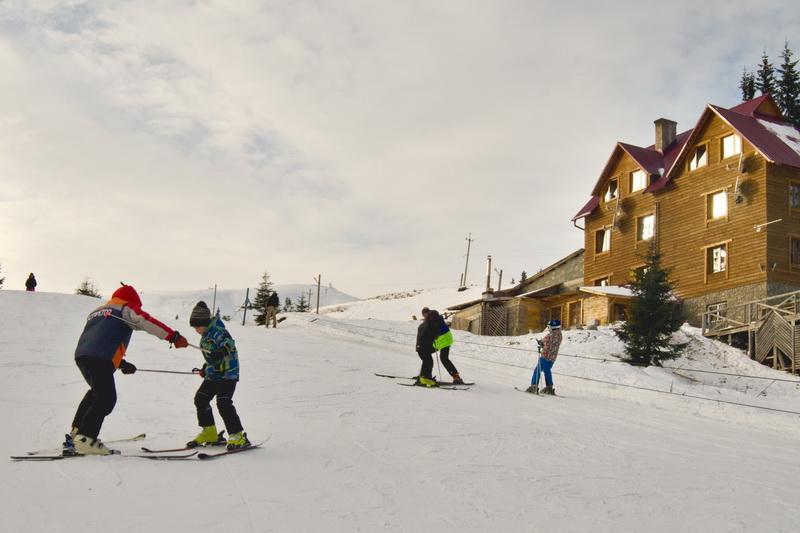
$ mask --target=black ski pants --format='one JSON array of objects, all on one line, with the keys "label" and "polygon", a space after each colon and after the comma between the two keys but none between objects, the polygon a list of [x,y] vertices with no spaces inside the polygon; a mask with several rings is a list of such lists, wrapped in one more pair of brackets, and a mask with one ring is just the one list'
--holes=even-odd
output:
[{"label": "black ski pants", "polygon": [[115,367],[112,360],[92,357],[78,357],[75,362],[90,388],[84,396],[78,407],[72,424],[72,428],[78,428],[78,433],[93,438],[97,438],[105,417],[112,412],[117,399],[114,376]]},{"label": "black ski pants", "polygon": [[204,380],[195,394],[194,401],[197,411],[198,424],[202,427],[215,425],[214,417],[210,404],[214,396],[218,397],[216,402],[219,413],[223,420],[227,431],[229,435],[243,431],[240,420],[232,401],[237,382],[233,380]]},{"label": "black ski pants", "polygon": [[422,361],[420,372],[420,376],[425,378],[432,379],[432,375],[433,363],[432,353],[428,352],[423,352],[417,351],[418,355]]},{"label": "black ski pants", "polygon": [[442,365],[444,365],[448,373],[452,376],[458,373],[458,372],[454,364],[450,361],[449,357],[450,347],[442,348],[440,352],[440,358]]}]

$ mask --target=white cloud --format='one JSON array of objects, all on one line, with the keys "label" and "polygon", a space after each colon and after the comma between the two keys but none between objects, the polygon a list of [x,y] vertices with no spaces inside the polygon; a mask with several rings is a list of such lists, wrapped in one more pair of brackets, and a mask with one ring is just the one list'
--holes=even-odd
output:
[{"label": "white cloud", "polygon": [[[38,271],[42,288],[68,290],[87,274],[108,287],[121,278],[153,289],[198,287],[215,281],[228,286],[254,284],[265,267],[278,282],[306,281],[319,272],[343,288],[363,295],[386,288],[458,281],[466,231],[476,235],[475,257],[492,253],[506,274],[534,270],[582,246],[582,236],[568,220],[583,203],[615,140],[650,144],[652,120],[666,114],[690,128],[705,103],[736,104],[736,85],[742,64],[754,65],[763,47],[777,51],[785,35],[798,34],[789,1],[758,9],[743,2],[615,3],[615,10],[597,3],[453,2],[210,2],[6,2],[0,15],[0,65],[7,74],[0,82],[0,159],[2,163],[0,261],[10,287],[31,270]],[[478,282],[483,266],[470,269]]]}]

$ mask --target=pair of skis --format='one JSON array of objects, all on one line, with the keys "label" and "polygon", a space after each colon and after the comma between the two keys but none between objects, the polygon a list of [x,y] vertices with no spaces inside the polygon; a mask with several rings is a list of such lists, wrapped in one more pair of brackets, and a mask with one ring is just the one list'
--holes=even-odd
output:
[{"label": "pair of skis", "polygon": [[[209,460],[257,448],[263,445],[271,436],[263,441],[254,443],[247,447],[210,453],[200,452],[196,449],[187,447],[161,450],[152,450],[145,447],[141,448],[144,453],[138,454],[123,453],[116,450],[110,455],[118,455],[124,457],[131,457],[144,458],[152,460],[184,460],[194,458],[201,460]],[[53,450],[30,451],[23,455],[9,457],[14,461],[53,461],[86,456],[81,454],[60,454]],[[104,444],[115,444],[139,441],[145,439],[145,433],[132,437],[107,441]]]},{"label": "pair of skis", "polygon": [[[456,384],[452,382],[437,382],[438,386],[433,388],[447,390],[469,390],[470,387],[476,383],[471,382],[471,383]],[[375,373],[376,376],[385,378],[394,379],[410,380],[415,381],[417,377],[400,376],[377,373]],[[398,385],[411,387],[414,386],[422,386],[415,383],[397,383]],[[430,388],[428,387],[423,387],[424,388]]]}]

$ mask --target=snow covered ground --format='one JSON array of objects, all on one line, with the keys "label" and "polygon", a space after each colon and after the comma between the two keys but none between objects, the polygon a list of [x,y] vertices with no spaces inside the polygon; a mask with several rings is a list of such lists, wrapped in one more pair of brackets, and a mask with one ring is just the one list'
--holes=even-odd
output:
[{"label": "snow covered ground", "polygon": [[[465,378],[479,383],[467,392],[398,387],[394,381],[373,376],[374,371],[412,376],[419,369],[412,342],[416,324],[408,319],[424,305],[441,308],[472,296],[444,291],[395,300],[371,300],[348,305],[349,310],[321,315],[293,314],[276,330],[228,323],[242,354],[242,377],[235,400],[252,441],[272,435],[265,448],[213,462],[157,462],[125,457],[86,457],[50,463],[2,462],[3,531],[219,532],[224,531],[796,531],[800,518],[797,502],[800,473],[800,415],[695,398],[704,398],[800,412],[800,386],[791,383],[690,372],[692,368],[792,380],[748,360],[737,351],[702,338],[690,327],[681,333],[690,344],[685,358],[669,364],[684,370],[642,369],[612,362],[622,348],[610,330],[568,332],[555,370],[558,398],[529,396],[512,389],[528,385],[535,336],[487,338],[457,332],[452,356]],[[86,386],[71,359],[85,316],[99,301],[79,296],[1,290],[0,295],[0,399],[7,436],[0,444],[5,456],[60,443]],[[117,377],[119,399],[100,436],[110,439],[146,431],[148,446],[172,446],[188,440],[196,431],[192,400],[198,377],[141,373]],[[188,370],[202,359],[194,349],[170,350],[166,342],[135,332],[128,358],[141,368]],[[196,340],[177,307],[189,304],[162,298],[151,307],[145,294],[144,307]],[[686,396],[652,392],[644,389],[671,390]],[[635,386],[611,385],[578,377]],[[137,444],[119,446],[134,453]]]}]

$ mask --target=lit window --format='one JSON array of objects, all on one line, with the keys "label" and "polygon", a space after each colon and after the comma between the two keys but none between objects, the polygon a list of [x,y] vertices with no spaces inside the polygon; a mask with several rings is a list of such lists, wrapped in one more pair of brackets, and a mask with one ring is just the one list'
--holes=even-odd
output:
[{"label": "lit window", "polygon": [[596,232],[595,245],[595,253],[599,254],[600,253],[608,252],[610,250],[611,238],[611,229],[604,229]]},{"label": "lit window", "polygon": [[695,149],[689,162],[689,169],[690,171],[707,165],[707,151],[706,146],[700,146]]},{"label": "lit window", "polygon": [[707,219],[712,220],[726,217],[728,212],[727,195],[726,191],[719,191],[719,192],[707,195]]},{"label": "lit window", "polygon": [[741,137],[735,134],[732,134],[722,138],[722,158],[725,159],[725,158],[740,154],[742,151],[742,142]]},{"label": "lit window", "polygon": [[652,214],[641,217],[637,219],[637,240],[641,241],[651,239],[655,233],[655,215]]},{"label": "lit window", "polygon": [[647,176],[644,171],[638,170],[631,173],[631,192],[633,192],[644,189],[647,185]]},{"label": "lit window", "polygon": [[790,182],[789,185],[789,208],[796,209],[800,208],[800,183]]},{"label": "lit window", "polygon": [[720,245],[710,248],[709,249],[709,269],[710,273],[718,273],[726,271],[727,267],[727,249],[726,245]]},{"label": "lit window", "polygon": [[790,237],[790,262],[792,267],[800,268],[800,238],[796,237]]},{"label": "lit window", "polygon": [[609,180],[608,186],[604,198],[606,202],[608,202],[618,197],[618,184],[616,179],[611,179],[613,180]]}]

